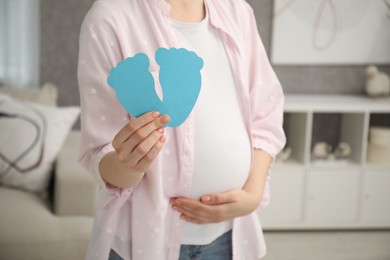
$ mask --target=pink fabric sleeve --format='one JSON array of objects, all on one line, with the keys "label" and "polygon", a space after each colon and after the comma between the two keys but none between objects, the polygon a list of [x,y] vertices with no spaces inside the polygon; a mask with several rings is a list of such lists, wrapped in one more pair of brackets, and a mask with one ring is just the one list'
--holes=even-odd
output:
[{"label": "pink fabric sleeve", "polygon": [[280,83],[270,64],[264,47],[259,35],[252,8],[249,16],[248,37],[248,50],[250,50],[249,64],[251,109],[252,121],[252,140],[255,148],[260,149],[266,152],[274,158],[283,148],[286,142],[286,139],[283,128],[283,116],[284,96],[282,88]]},{"label": "pink fabric sleeve", "polygon": [[97,181],[101,187],[107,188],[99,172],[99,163],[103,156],[109,152],[114,150],[111,143],[116,134],[127,122],[129,118],[127,113],[117,100],[114,91],[107,83],[107,79],[110,69],[123,59],[117,39],[107,11],[96,2],[87,15],[82,25],[80,33],[79,46],[78,76],[81,107],[81,135],[82,137],[79,156],[79,161],[93,176]]},{"label": "pink fabric sleeve", "polygon": [[[248,57],[249,63],[249,79],[252,123],[251,128],[252,140],[254,148],[263,150],[269,154],[274,159],[278,153],[282,150],[286,142],[286,138],[283,128],[283,116],[284,96],[282,87],[269,61],[258,31],[255,17],[252,9],[247,5],[250,10],[248,18],[249,19],[247,28],[248,42],[248,49],[251,56]],[[270,184],[272,175],[271,172],[266,177],[266,179],[261,202],[258,208],[259,212],[267,206],[270,202]]]}]

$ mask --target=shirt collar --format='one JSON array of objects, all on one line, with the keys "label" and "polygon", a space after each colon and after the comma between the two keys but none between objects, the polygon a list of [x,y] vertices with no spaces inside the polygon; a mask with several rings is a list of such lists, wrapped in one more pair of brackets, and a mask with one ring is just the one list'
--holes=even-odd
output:
[{"label": "shirt collar", "polygon": [[240,50],[239,45],[236,39],[237,33],[235,29],[237,30],[237,26],[235,26],[233,22],[232,24],[233,18],[229,19],[227,19],[228,15],[225,15],[226,10],[222,3],[220,3],[224,1],[216,0],[204,0],[209,12],[209,16],[210,24],[219,30],[226,35],[227,38],[229,38],[229,41],[233,46],[236,50],[238,54],[240,54]]},{"label": "shirt collar", "polygon": [[[223,12],[223,6],[218,5],[218,0],[204,0],[206,8],[208,9],[209,15],[209,20],[211,25],[216,28],[220,30],[227,35],[228,38],[230,38],[231,42],[237,50],[239,52],[238,44],[237,43],[234,36],[235,34],[233,30],[233,26],[228,26],[223,20],[221,17]],[[163,11],[164,15],[169,16],[170,11],[172,7],[168,4],[166,0],[148,0],[151,2],[156,5]]]},{"label": "shirt collar", "polygon": [[[208,3],[213,1],[211,0],[204,0],[206,6],[211,14],[210,15],[210,23],[215,27],[222,29],[220,19],[218,19],[218,14],[214,14],[213,9],[214,8],[208,8],[210,7],[210,3]],[[164,13],[164,14],[168,16],[171,9],[170,5],[168,4],[166,0],[148,0],[151,2],[157,5]]]}]

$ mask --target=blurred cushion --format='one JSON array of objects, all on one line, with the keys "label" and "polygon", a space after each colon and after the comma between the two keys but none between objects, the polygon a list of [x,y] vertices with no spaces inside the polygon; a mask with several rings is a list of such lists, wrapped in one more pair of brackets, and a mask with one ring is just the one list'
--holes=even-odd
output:
[{"label": "blurred cushion", "polygon": [[37,103],[50,106],[57,106],[58,92],[57,86],[51,83],[46,83],[40,88],[23,89],[19,89],[4,87],[0,87],[0,94],[5,94],[13,97],[19,100],[26,100]]},{"label": "blurred cushion", "polygon": [[89,217],[77,216],[60,217],[53,215],[48,206],[46,201],[41,199],[35,194],[5,187],[0,188],[0,206],[1,210],[0,219],[0,259],[9,260],[31,260],[35,259],[44,260],[54,259],[56,260],[65,259],[69,260],[78,259],[85,259],[88,242],[91,232],[93,220]]},{"label": "blurred cushion", "polygon": [[22,189],[42,194],[46,192],[49,182],[54,160],[55,160],[69,132],[79,115],[80,111],[79,107],[52,107],[26,101],[17,100],[7,95],[0,94],[0,127],[1,131],[0,138],[0,183],[3,185]]}]

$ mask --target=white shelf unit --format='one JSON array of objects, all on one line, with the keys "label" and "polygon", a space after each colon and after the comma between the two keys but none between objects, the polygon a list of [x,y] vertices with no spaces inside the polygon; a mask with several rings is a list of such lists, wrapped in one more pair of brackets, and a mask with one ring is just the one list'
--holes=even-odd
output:
[{"label": "white shelf unit", "polygon": [[[271,204],[259,214],[264,230],[334,229],[390,229],[390,165],[376,165],[366,162],[369,128],[373,124],[371,119],[375,115],[390,119],[390,98],[384,99],[372,99],[361,96],[335,95],[286,95],[284,128],[287,136],[287,145],[292,148],[292,154],[287,161],[273,165],[271,180]],[[352,152],[343,163],[319,163],[312,159],[311,150],[314,142],[313,138],[318,130],[313,126],[320,115],[330,115],[338,119],[339,123],[334,125],[326,122],[320,122],[327,128],[337,132],[339,142],[346,142],[351,146]]]}]

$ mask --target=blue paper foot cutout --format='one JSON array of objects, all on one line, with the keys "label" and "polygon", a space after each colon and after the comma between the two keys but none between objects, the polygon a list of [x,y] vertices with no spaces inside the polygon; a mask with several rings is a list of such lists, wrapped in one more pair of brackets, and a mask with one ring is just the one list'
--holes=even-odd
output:
[{"label": "blue paper foot cutout", "polygon": [[137,117],[147,112],[154,110],[158,111],[162,114],[168,114],[172,121],[166,126],[175,127],[180,126],[187,118],[191,112],[199,95],[201,87],[201,76],[200,71],[203,67],[203,60],[193,52],[183,49],[170,48],[172,49],[159,48],[155,55],[156,61],[160,66],[159,78],[163,93],[163,100],[160,100],[156,92],[154,80],[149,70],[150,62],[148,58],[144,53],[140,53],[121,62],[112,70],[108,78],[108,84],[115,89],[117,98],[124,107],[132,116]]}]

